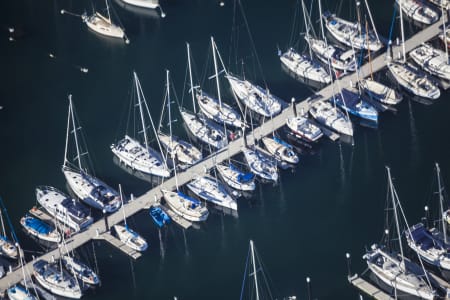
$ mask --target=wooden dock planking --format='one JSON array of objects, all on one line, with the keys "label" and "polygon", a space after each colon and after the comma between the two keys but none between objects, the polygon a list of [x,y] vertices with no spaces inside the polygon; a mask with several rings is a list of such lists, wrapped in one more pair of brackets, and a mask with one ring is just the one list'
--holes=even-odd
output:
[{"label": "wooden dock planking", "polygon": [[[244,146],[243,136],[231,142],[225,149],[218,150],[218,152],[207,157],[197,164],[183,171],[178,174],[178,185],[183,185],[190,181],[194,175],[203,174],[212,168],[217,164],[239,153]],[[160,186],[153,188],[141,196],[129,202],[125,205],[126,216],[134,215],[145,207],[150,207],[155,201],[155,199],[162,199],[161,189],[174,190],[176,187],[174,176],[161,184]],[[328,99],[341,88],[345,87],[349,87],[351,82],[356,82],[358,76],[354,73],[336,80],[335,87],[330,85],[317,92],[314,96],[296,104],[297,111],[306,113],[313,102]],[[259,139],[284,126],[287,118],[293,116],[293,109],[287,106],[280,114],[267,121],[262,125],[254,129],[253,133],[246,133],[247,143],[250,146],[255,143],[254,138]],[[97,237],[97,232],[105,232],[105,224],[103,218],[93,224],[85,231],[75,234],[67,243],[68,252],[76,248]],[[432,39],[440,33],[440,24],[442,24],[442,19],[411,37],[405,44],[406,50],[409,51],[426,41]],[[9,273],[4,277],[0,279],[0,291],[4,291],[10,286],[22,280],[22,274],[21,270],[16,268],[14,271]],[[383,53],[372,60],[372,69],[375,73],[385,67],[387,62],[386,53]],[[108,222],[111,226],[123,221],[123,216],[121,210],[108,216]],[[60,253],[58,248],[41,256],[40,259],[51,260],[52,257],[59,258]],[[360,77],[364,77],[370,75],[370,67],[367,63],[361,67]],[[34,260],[24,266],[31,273]],[[397,46],[393,48],[393,53],[398,52],[402,48]],[[61,249],[61,253],[65,255],[65,249]],[[336,138],[336,134],[332,134],[332,138]]]},{"label": "wooden dock planking", "polygon": [[192,223],[178,215],[170,209],[167,207],[163,205],[159,205],[163,211],[167,213],[172,220],[174,222],[178,225],[184,229],[189,229],[192,225]]},{"label": "wooden dock planking", "polygon": [[380,300],[395,300],[392,297],[377,287],[355,274],[354,276],[350,277],[348,277],[349,282],[357,288],[362,291],[366,294],[375,299]]}]

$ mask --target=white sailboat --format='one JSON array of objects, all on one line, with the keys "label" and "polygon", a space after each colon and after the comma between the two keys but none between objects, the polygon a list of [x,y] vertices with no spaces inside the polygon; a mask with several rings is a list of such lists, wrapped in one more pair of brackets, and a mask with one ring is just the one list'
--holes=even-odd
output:
[{"label": "white sailboat", "polygon": [[129,43],[128,39],[126,39],[125,33],[123,28],[113,23],[111,19],[110,10],[108,3],[108,0],[105,0],[107,13],[106,17],[101,14],[102,13],[96,12],[91,15],[83,14],[82,17],[83,22],[85,22],[88,27],[94,31],[100,34],[108,37],[119,38],[125,38],[127,43]]},{"label": "white sailboat", "polygon": [[61,235],[57,229],[57,228],[39,219],[27,214],[27,215],[21,218],[20,223],[26,231],[31,235],[36,237],[41,240],[50,242],[59,243],[61,240]]},{"label": "white sailboat", "polygon": [[89,267],[84,263],[74,257],[68,255],[64,255],[61,259],[63,264],[68,271],[77,278],[83,282],[90,285],[97,285],[101,283],[96,273]]},{"label": "white sailboat", "polygon": [[55,188],[48,186],[41,186],[36,188],[36,196],[37,200],[47,212],[61,222],[75,231],[78,232],[85,229],[93,223],[93,219],[90,215],[89,210],[83,204],[76,200],[71,198]]},{"label": "white sailboat", "polygon": [[291,131],[295,136],[308,142],[316,142],[323,136],[323,132],[319,127],[315,125],[305,116],[295,116],[287,119],[286,124]]},{"label": "white sailboat", "polygon": [[[167,152],[171,158],[177,159],[180,163],[188,165],[192,165],[200,161],[203,157],[202,152],[191,144],[177,137],[172,134],[172,127],[171,104],[170,89],[169,76],[169,72],[167,69],[166,76],[166,96],[164,100],[159,127],[158,137],[162,146]],[[167,104],[169,132],[169,136],[161,131],[162,125],[165,105]]]},{"label": "white sailboat", "polygon": [[30,275],[27,270],[27,275],[25,272],[24,263],[23,252],[20,248],[19,244],[17,243],[19,250],[20,255],[19,258],[19,263],[22,273],[23,279],[22,283],[25,285],[16,284],[8,288],[6,292],[10,300],[37,300],[38,298],[33,295],[30,291],[27,284],[27,283],[30,278],[31,280]]},{"label": "white sailboat", "polygon": [[52,293],[61,296],[73,299],[80,299],[82,296],[82,292],[78,283],[76,279],[68,274],[67,271],[63,270],[61,265],[60,267],[41,259],[33,264],[33,274],[35,278],[39,284]]},{"label": "white sailboat", "polygon": [[393,211],[398,238],[400,253],[391,252],[375,244],[366,253],[363,257],[366,261],[369,268],[377,278],[387,285],[399,291],[425,299],[436,299],[437,293],[431,286],[429,276],[425,270],[414,263],[404,258],[397,208],[401,207],[395,190],[392,181],[389,168],[387,168],[390,193],[393,207]]},{"label": "white sailboat", "polygon": [[[410,18],[418,22],[428,25],[434,23],[439,19],[439,15],[431,6],[427,5],[425,1],[409,0],[396,0],[396,3],[400,5],[400,9]],[[400,4],[401,1],[401,6]]]},{"label": "white sailboat", "polygon": [[256,186],[254,181],[255,175],[252,173],[246,173],[241,171],[233,164],[230,162],[227,164],[220,164],[216,165],[216,168],[226,184],[233,188],[237,190],[244,191],[251,191],[255,190]]},{"label": "white sailboat", "polygon": [[[6,229],[3,218],[3,209],[0,208],[0,223],[2,228],[2,232],[0,235],[0,254],[7,257],[12,259],[16,259],[19,257],[19,253],[17,248],[14,242],[9,239],[6,234]],[[3,208],[3,202],[1,198],[0,197],[0,201]]]},{"label": "white sailboat", "polygon": [[428,44],[424,44],[409,52],[409,56],[420,66],[427,72],[433,75],[445,80],[450,81],[450,66],[448,57],[448,53],[441,50],[435,48]]},{"label": "white sailboat", "polygon": [[[89,173],[86,167],[82,165],[81,157],[88,154],[88,152],[81,152],[79,140],[77,132],[82,128],[75,122],[74,111],[71,94],[69,96],[69,105],[67,125],[65,149],[64,162],[62,167],[62,171],[70,187],[79,199],[88,205],[97,209],[111,213],[118,210],[120,206],[120,202],[118,192],[113,189],[99,179]],[[69,150],[69,135],[73,133],[74,142],[76,151],[76,155],[75,159],[77,164],[73,164],[68,158]]]},{"label": "white sailboat", "polygon": [[137,97],[136,98],[137,103],[132,103],[133,107],[138,105],[139,111],[139,116],[142,128],[141,128],[139,133],[143,135],[143,145],[138,140],[127,135],[116,144],[111,144],[111,149],[121,162],[123,162],[128,166],[144,173],[162,177],[170,177],[170,172],[166,164],[157,151],[150,147],[147,132],[147,128],[145,120],[144,111],[149,119],[161,152],[161,148],[154,125],[153,121],[150,114],[137,74],[133,72],[134,86]]},{"label": "white sailboat", "polygon": [[450,5],[450,1],[448,0],[427,0],[437,6],[441,6],[440,7],[445,9],[448,10]]},{"label": "white sailboat", "polygon": [[278,173],[277,164],[275,160],[267,156],[259,151],[255,149],[251,149],[246,146],[243,150],[244,156],[249,167],[251,172],[258,176],[264,180],[276,182],[278,179]]},{"label": "white sailboat", "polygon": [[276,159],[292,164],[296,164],[300,161],[297,155],[294,151],[292,145],[290,145],[280,139],[276,137],[268,138],[270,137],[263,137],[262,140],[263,143],[268,152],[273,155]]},{"label": "white sailboat", "polygon": [[120,197],[122,204],[122,209],[124,222],[124,226],[117,224],[113,226],[114,229],[119,239],[126,245],[132,249],[141,252],[145,251],[148,247],[148,244],[145,239],[133,230],[129,228],[126,221],[125,208],[123,201],[123,196],[122,192],[121,185],[119,185]]},{"label": "white sailboat", "polygon": [[215,178],[208,176],[199,176],[192,181],[187,184],[187,186],[195,195],[204,200],[216,205],[233,210],[237,210],[237,201],[228,193],[223,185]]},{"label": "white sailboat", "polygon": [[334,106],[328,101],[317,101],[311,105],[309,112],[314,119],[319,123],[328,127],[339,133],[343,134],[347,136],[353,136],[353,126],[351,120],[338,108]]},{"label": "white sailboat", "polygon": [[365,93],[370,99],[378,101],[384,104],[391,105],[396,105],[400,103],[403,99],[402,94],[397,92],[396,90],[370,78],[369,78],[359,80],[359,85],[363,93]]}]

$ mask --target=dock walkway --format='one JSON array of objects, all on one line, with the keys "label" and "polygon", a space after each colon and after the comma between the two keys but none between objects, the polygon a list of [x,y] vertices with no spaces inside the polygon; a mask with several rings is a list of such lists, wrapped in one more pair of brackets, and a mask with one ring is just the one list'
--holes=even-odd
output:
[{"label": "dock walkway", "polygon": [[[239,153],[243,149],[244,145],[243,137],[230,142],[228,146],[209,156],[197,164],[183,171],[178,174],[178,185],[183,185],[187,183],[197,176],[202,175],[216,165]],[[59,258],[59,255],[81,246],[91,240],[96,238],[98,234],[105,234],[105,223],[103,218],[94,223],[85,231],[75,234],[67,240],[67,251],[63,246],[61,252],[57,249],[49,252],[37,258],[51,261],[52,257],[55,259]],[[145,207],[149,207],[162,197],[161,190],[174,190],[176,187],[175,178],[173,177],[161,183],[161,185],[150,190],[141,196],[130,201],[126,204],[124,209],[127,217],[131,216],[137,213]],[[296,104],[296,111],[307,113],[311,104],[317,101],[325,100],[329,98],[341,88],[350,86],[351,82],[355,83],[357,79],[357,74],[350,74],[337,80],[334,87],[330,85],[317,92],[314,96],[307,99]],[[268,120],[262,125],[254,129],[254,131],[246,134],[247,144],[250,146],[255,144],[255,139],[259,139],[284,126],[286,122],[286,119],[293,116],[293,111],[292,107],[286,107],[279,115]],[[416,34],[406,41],[405,46],[408,52],[422,43],[435,37],[440,33],[441,20],[428,27]],[[21,270],[18,268],[8,274],[0,280],[0,291],[4,291],[10,286],[19,282],[23,279]],[[373,72],[377,72],[385,67],[387,62],[386,52],[372,60],[372,68]],[[123,221],[123,214],[121,210],[108,216],[108,222],[111,226]],[[370,68],[369,64],[365,64],[361,68],[360,76],[364,77],[370,75]],[[33,260],[24,266],[31,275],[33,267]],[[396,46],[393,50],[394,55],[399,55],[397,54],[401,47]]]}]

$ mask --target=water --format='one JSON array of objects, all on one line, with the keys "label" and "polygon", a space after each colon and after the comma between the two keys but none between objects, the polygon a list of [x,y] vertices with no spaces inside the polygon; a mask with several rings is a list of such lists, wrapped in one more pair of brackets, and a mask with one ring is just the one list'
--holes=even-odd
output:
[{"label": "water", "polygon": [[[315,155],[302,157],[298,168],[281,172],[281,182],[277,185],[258,185],[253,198],[239,201],[239,218],[214,213],[199,230],[184,231],[174,226],[158,231],[145,211],[130,219],[128,223],[149,241],[150,249],[135,263],[105,243],[94,243],[102,286],[86,295],[85,299],[183,299],[235,299],[239,298],[249,239],[253,239],[269,275],[273,294],[278,297],[295,294],[303,299],[307,298],[306,277],[311,277],[312,296],[321,299],[356,299],[359,295],[347,282],[346,251],[352,254],[352,270],[360,273],[366,268],[361,258],[364,248],[379,240],[383,230],[386,187],[385,165],[391,166],[397,189],[410,222],[416,222],[423,214],[424,204],[437,210],[437,203],[429,203],[434,161],[440,163],[445,185],[449,186],[450,167],[448,131],[450,127],[448,93],[443,93],[440,100],[432,106],[425,106],[405,99],[396,115],[386,113],[381,116],[379,130],[357,127],[354,146],[325,141]],[[212,34],[227,64],[229,59],[233,12],[232,1],[225,1],[225,7],[219,7],[219,1],[162,1],[167,18],[133,14],[112,3],[131,41],[130,45],[102,38],[87,30],[78,18],[60,14],[61,8],[78,13],[92,10],[90,1],[39,1],[20,0],[0,3],[1,26],[0,41],[1,60],[0,111],[0,191],[23,247],[30,251],[42,251],[20,231],[18,219],[36,202],[33,188],[44,183],[65,190],[65,180],[60,170],[63,160],[68,100],[67,95],[71,92],[97,175],[113,186],[122,184],[126,193],[141,194],[151,187],[149,183],[132,177],[113,163],[109,145],[123,135],[133,69],[137,72],[154,118],[158,120],[164,91],[165,69],[170,69],[179,100],[190,109],[190,97],[182,94],[186,68],[185,41],[190,42],[198,75],[202,76]],[[277,45],[284,49],[288,44],[295,1],[268,1],[246,0],[244,6],[267,83],[273,93],[287,100],[293,96],[300,99],[312,94],[310,88],[299,84],[282,71],[276,53]],[[379,32],[387,37],[393,9],[391,4],[370,1]],[[248,47],[239,48],[246,61],[246,75],[262,84],[262,77]],[[89,245],[79,252],[93,267],[96,261]],[[342,1],[342,16],[352,15],[353,1]],[[244,25],[240,26],[240,45],[249,44]],[[16,27],[15,42],[8,42],[8,26]],[[339,6],[328,0],[323,6],[333,11]],[[184,135],[181,124],[175,124],[175,134]],[[96,0],[95,5],[101,9],[105,3]],[[79,72],[80,67],[89,68],[89,73]]]}]

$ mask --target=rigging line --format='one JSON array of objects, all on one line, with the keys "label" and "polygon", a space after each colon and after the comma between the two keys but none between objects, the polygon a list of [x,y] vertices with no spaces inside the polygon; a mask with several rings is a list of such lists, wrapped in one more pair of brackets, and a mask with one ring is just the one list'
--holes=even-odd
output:
[{"label": "rigging line", "polygon": [[250,247],[249,247],[247,256],[246,261],[245,267],[243,280],[242,282],[241,289],[240,300],[243,300],[243,296],[245,285],[248,270],[248,266],[250,255]]},{"label": "rigging line", "polygon": [[269,282],[273,282],[270,277],[268,273],[266,277],[266,272],[263,271],[267,269],[260,258],[260,257],[257,250],[255,248],[255,254],[258,261],[260,265],[260,271],[262,274],[264,281],[265,284],[267,288],[270,298],[273,299],[273,296],[270,287]]},{"label": "rigging line", "polygon": [[292,27],[289,40],[289,43],[286,48],[287,49],[292,46],[293,46],[294,41],[294,37],[298,36],[297,35],[297,29],[296,31],[297,26],[297,22],[299,7],[299,1],[297,0],[295,4],[294,13],[292,24],[293,24]]},{"label": "rigging line", "polygon": [[262,66],[257,53],[256,48],[249,26],[244,10],[243,6],[240,0],[237,0],[239,4],[240,10],[243,17],[250,40],[252,48],[253,51],[256,57],[257,64],[263,80],[266,89],[268,88],[267,85],[263,71]]}]

